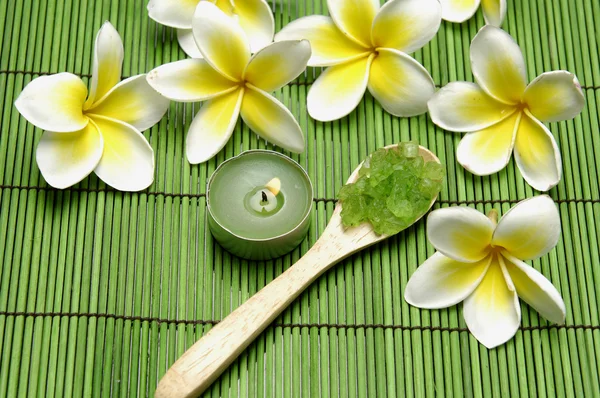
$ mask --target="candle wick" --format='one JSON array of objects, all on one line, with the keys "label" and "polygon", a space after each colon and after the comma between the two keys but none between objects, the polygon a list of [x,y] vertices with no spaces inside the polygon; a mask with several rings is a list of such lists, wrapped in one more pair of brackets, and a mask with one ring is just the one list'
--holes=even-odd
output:
[{"label": "candle wick", "polygon": [[268,202],[268,198],[265,192],[263,191],[261,191],[262,197],[262,202]]}]

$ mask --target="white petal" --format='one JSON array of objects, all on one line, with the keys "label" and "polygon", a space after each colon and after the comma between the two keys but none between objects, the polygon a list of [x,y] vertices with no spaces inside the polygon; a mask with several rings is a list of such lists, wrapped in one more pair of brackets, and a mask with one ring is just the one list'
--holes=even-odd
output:
[{"label": "white petal", "polygon": [[157,91],[165,97],[178,102],[195,102],[207,100],[227,93],[236,90],[239,86],[216,71],[203,59],[186,59],[159,66],[148,73],[147,78],[148,83]]},{"label": "white petal", "polygon": [[269,5],[265,0],[245,0],[243,1],[236,1],[234,10],[238,18],[238,22],[246,34],[250,45],[251,53],[257,52],[268,45],[273,41],[275,26],[273,14]]},{"label": "white petal", "polygon": [[196,59],[204,58],[198,47],[196,43],[194,38],[192,29],[177,29],[177,38],[180,46],[186,54],[192,58],[198,58]]},{"label": "white petal", "polygon": [[123,122],[131,125],[137,129],[143,131],[155,125],[163,117],[167,110],[169,105],[169,100],[161,95],[150,86],[146,79],[146,75],[137,75],[123,81],[117,85],[103,98],[99,101],[95,103],[93,107],[88,110],[88,114],[94,114],[103,116]]},{"label": "white petal", "polygon": [[313,84],[309,91],[307,98],[307,108],[311,117],[317,120],[325,122],[339,119],[349,114],[355,109],[362,99],[366,90],[369,77],[370,66],[372,62],[373,56],[369,56],[353,61],[331,67],[325,70]]},{"label": "white petal", "polygon": [[186,144],[186,152],[188,160],[191,164],[196,164],[204,162],[210,159],[220,151],[226,144],[232,134],[238,119],[243,97],[245,90],[241,89],[218,97],[205,102],[191,124],[187,135]]},{"label": "white petal", "polygon": [[534,80],[527,88],[523,97],[523,102],[527,104],[529,110],[533,116],[542,121],[547,122],[556,122],[571,119],[577,116],[583,109],[585,105],[585,97],[580,84],[576,76],[570,72],[562,71],[545,72]]},{"label": "white petal", "polygon": [[119,190],[133,192],[142,190],[151,185],[154,179],[154,152],[145,137],[131,125],[115,120],[95,116],[93,120],[101,133],[104,140],[104,150],[99,163],[94,171],[105,183]]},{"label": "white petal", "polygon": [[518,167],[525,180],[534,188],[540,191],[547,191],[558,184],[562,175],[562,165],[560,153],[555,140],[551,132],[541,123],[526,110],[525,111],[520,124],[515,142],[515,159]]},{"label": "white petal", "polygon": [[385,3],[375,18],[372,33],[372,41],[375,47],[392,48],[407,53],[411,53],[425,46],[438,32],[441,22],[442,9],[438,0],[393,0]]},{"label": "white petal", "polygon": [[60,73],[54,75],[38,77],[30,82],[23,90],[15,102],[16,109],[30,122],[41,129],[57,132],[72,132],[81,130],[88,124],[88,118],[83,115],[83,106],[87,93],[87,88],[80,78],[70,73]]},{"label": "white petal", "polygon": [[481,0],[484,17],[487,24],[499,27],[501,26],[506,16],[507,10],[506,0]]},{"label": "white petal", "polygon": [[310,41],[312,54],[308,62],[308,66],[329,66],[343,63],[365,57],[370,50],[362,46],[347,38],[335,25],[330,17],[318,15],[312,15],[295,20],[284,27],[275,37],[275,41],[292,40],[300,40],[305,39]]},{"label": "white petal", "polygon": [[197,5],[200,0],[150,0],[147,7],[149,17],[161,24],[175,28],[186,29],[190,29],[192,25],[192,18]]},{"label": "white petal", "polygon": [[435,92],[435,86],[432,78],[424,67],[411,57],[397,50],[381,48],[379,54],[372,62],[369,75],[368,87],[370,92],[381,104],[385,110],[395,116],[408,117],[419,115],[427,111],[427,102]]},{"label": "white petal", "polygon": [[492,241],[492,245],[502,247],[519,259],[527,260],[539,258],[549,252],[558,242],[561,232],[561,224],[558,210],[553,200],[546,194],[521,201],[506,213],[500,220],[494,233]]},{"label": "white petal", "polygon": [[481,0],[440,0],[442,8],[442,18],[447,21],[454,22],[463,22],[470,18],[474,15],[478,8]]},{"label": "white petal", "polygon": [[451,258],[460,262],[469,263],[473,263],[481,260],[488,255],[490,249],[489,247],[494,229],[494,225],[490,219],[480,212],[474,209],[466,207],[451,207],[436,210],[430,213],[427,219],[427,232],[428,238],[431,243],[438,251]]},{"label": "white petal", "polygon": [[120,82],[124,52],[123,44],[119,34],[110,22],[105,22],[97,35],[94,50],[93,68],[89,95],[85,105],[86,109],[92,106],[94,102],[100,99],[116,85]]},{"label": "white petal", "polygon": [[103,140],[94,123],[90,122],[80,131],[65,133],[60,133],[45,131],[38,144],[36,152],[36,160],[39,168],[45,180],[53,187],[63,189],[71,186],[81,181],[92,172],[100,160],[103,150]]},{"label": "white petal", "polygon": [[517,294],[507,273],[499,262],[498,257],[494,256],[492,263],[482,281],[475,291],[465,301],[463,307],[464,316],[468,329],[480,343],[491,349],[508,341],[516,334],[520,325],[521,312]]},{"label": "white petal", "polygon": [[270,142],[292,152],[299,153],[303,152],[305,147],[305,141],[303,133],[300,127],[291,112],[282,104],[269,94],[253,87],[249,87],[245,92],[241,110],[241,115],[245,123],[255,132]]},{"label": "white petal", "polygon": [[468,264],[458,262],[437,252],[420,266],[410,278],[405,290],[405,300],[410,304],[417,307],[429,309],[446,308],[461,302],[474,291],[483,278],[490,264],[491,255],[476,263]]},{"label": "white petal", "polygon": [[264,48],[254,55],[250,61],[244,74],[245,80],[255,86],[265,91],[270,92],[277,90],[296,78],[304,71],[311,54],[310,43],[306,40],[294,41],[282,41],[274,43]]},{"label": "white petal", "polygon": [[514,114],[516,107],[502,103],[491,97],[475,84],[468,82],[452,82],[440,89],[428,102],[429,114],[434,123],[446,130],[457,132],[474,132],[492,126]]},{"label": "white petal", "polygon": [[371,34],[373,22],[380,6],[379,0],[327,0],[328,8],[330,14],[336,25],[348,37],[361,45],[369,47],[371,44]]},{"label": "white petal", "polygon": [[508,272],[519,296],[545,318],[551,322],[561,324],[565,323],[566,311],[564,302],[560,294],[551,282],[543,275],[532,267],[507,253],[503,252],[505,265]]},{"label": "white petal", "polygon": [[523,113],[517,111],[510,117],[500,122],[485,129],[479,131],[466,134],[458,145],[457,152],[457,159],[460,164],[473,174],[482,176],[495,173],[503,169],[508,163],[512,154],[517,130]]},{"label": "white petal", "polygon": [[201,1],[196,9],[192,24],[194,37],[200,51],[208,63],[225,76],[235,81],[240,81],[250,57],[250,50],[248,41],[245,33],[235,20],[227,15],[213,4],[207,1]]},{"label": "white petal", "polygon": [[490,95],[498,100],[508,104],[519,104],[527,83],[525,62],[520,47],[510,35],[501,29],[488,25],[481,29],[472,41],[470,53],[473,74],[479,86]]}]

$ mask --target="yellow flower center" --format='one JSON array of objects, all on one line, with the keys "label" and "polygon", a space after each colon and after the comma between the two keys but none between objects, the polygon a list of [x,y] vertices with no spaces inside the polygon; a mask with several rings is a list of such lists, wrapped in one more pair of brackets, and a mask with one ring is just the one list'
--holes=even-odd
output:
[{"label": "yellow flower center", "polygon": [[226,14],[230,16],[234,15],[235,13],[235,6],[228,0],[217,0],[215,4],[220,9]]},{"label": "yellow flower center", "polygon": [[502,246],[496,246],[492,244],[490,244],[489,247],[489,251],[490,255],[500,255],[501,253],[504,249]]},{"label": "yellow flower center", "polygon": [[373,54],[375,59],[379,54],[380,48],[378,47],[374,47],[370,49],[370,53],[369,53],[370,55]]},{"label": "yellow flower center", "polygon": [[517,105],[517,110],[520,112],[524,112],[525,110],[529,110],[529,106],[526,102],[522,102]]}]

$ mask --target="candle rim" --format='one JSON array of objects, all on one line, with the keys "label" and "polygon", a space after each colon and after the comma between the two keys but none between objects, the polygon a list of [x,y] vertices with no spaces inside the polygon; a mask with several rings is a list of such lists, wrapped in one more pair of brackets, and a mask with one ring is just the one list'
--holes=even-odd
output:
[{"label": "candle rim", "polygon": [[[304,168],[296,161],[288,156],[276,151],[261,149],[252,149],[250,150],[246,150],[237,155],[230,158],[221,163],[213,172],[209,179],[208,179],[206,192],[207,210],[211,218],[226,232],[237,238],[252,242],[267,242],[285,237],[295,232],[299,229],[303,227],[307,220],[310,216],[312,208],[312,203],[314,199],[314,188],[310,177]],[[282,234],[267,238],[251,238],[239,235],[223,225],[213,214],[210,204],[210,188],[215,176],[216,176],[221,168],[228,163],[243,156],[252,154],[254,153],[260,153],[273,154],[290,162],[300,170],[308,182],[310,198],[306,213],[298,224],[292,229]]]}]

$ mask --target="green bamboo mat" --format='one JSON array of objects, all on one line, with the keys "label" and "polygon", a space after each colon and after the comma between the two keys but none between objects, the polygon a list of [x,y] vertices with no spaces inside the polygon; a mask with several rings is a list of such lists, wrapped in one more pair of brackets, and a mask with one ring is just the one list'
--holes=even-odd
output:
[{"label": "green bamboo mat", "polygon": [[[63,192],[48,187],[35,165],[34,151],[41,132],[21,118],[12,104],[26,83],[42,74],[69,71],[88,79],[95,35],[103,22],[109,19],[122,35],[125,47],[124,77],[146,72],[155,66],[186,57],[178,47],[173,30],[159,26],[147,17],[144,0],[1,0],[0,13],[0,397],[151,396],[160,377],[185,350],[216,323],[298,259],[317,240],[333,210],[336,193],[355,166],[373,149],[402,140],[416,139],[437,153],[449,172],[437,206],[466,205],[485,211],[493,207],[505,212],[516,201],[536,194],[525,184],[513,162],[499,174],[480,179],[459,167],[454,156],[460,136],[435,128],[426,115],[405,120],[389,116],[368,94],[353,114],[334,123],[319,124],[306,116],[306,93],[319,71],[312,69],[277,95],[292,109],[307,135],[307,152],[294,157],[308,170],[316,189],[310,234],[300,248],[279,260],[253,263],[232,257],[215,243],[206,227],[205,182],[218,163],[246,149],[270,147],[240,123],[227,147],[206,165],[190,166],[184,156],[185,134],[198,104],[173,104],[160,124],[145,133],[156,153],[156,180],[147,192],[128,194],[116,192],[93,176]],[[434,251],[426,239],[424,222],[339,264],[307,290],[214,384],[207,396],[249,397],[522,396],[600,397],[600,261],[598,238],[600,219],[600,141],[598,109],[600,98],[600,3],[596,0],[508,0],[508,16],[504,26],[525,50],[530,79],[547,70],[566,69],[578,74],[587,98],[586,109],[573,121],[551,124],[563,156],[564,178],[550,193],[559,206],[564,230],[556,250],[532,264],[558,286],[567,306],[566,326],[550,325],[524,304],[522,326],[514,339],[498,349],[487,350],[467,333],[460,306],[438,311],[416,310],[403,301],[403,290],[411,273]],[[480,11],[475,18],[461,25],[444,23],[435,39],[415,56],[431,72],[438,87],[454,80],[471,80],[469,42],[484,22]],[[300,16],[327,13],[324,0],[276,0],[273,5],[277,28]]]}]

